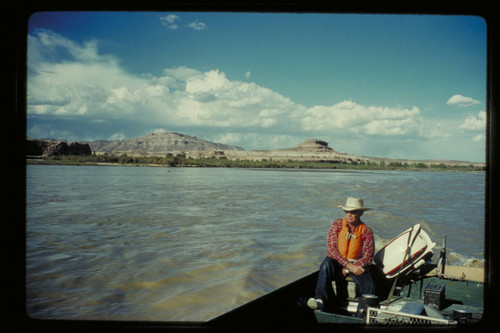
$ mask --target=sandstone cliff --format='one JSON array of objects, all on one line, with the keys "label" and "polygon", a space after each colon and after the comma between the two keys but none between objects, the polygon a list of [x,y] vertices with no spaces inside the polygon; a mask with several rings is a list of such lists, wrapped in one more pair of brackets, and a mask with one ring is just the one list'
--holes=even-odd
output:
[{"label": "sandstone cliff", "polygon": [[72,142],[68,143],[65,141],[60,140],[40,139],[26,139],[26,156],[51,156],[74,155],[91,155],[92,152],[90,146],[87,144],[76,142]]},{"label": "sandstone cliff", "polygon": [[328,146],[328,143],[324,141],[315,139],[310,139],[301,143],[294,148],[288,149],[290,150],[299,151],[320,152],[333,152],[334,150]]},{"label": "sandstone cliff", "polygon": [[309,139],[299,144],[295,147],[291,148],[272,150],[237,151],[224,151],[226,158],[231,159],[267,160],[280,161],[323,161],[333,163],[345,163],[360,162],[365,160],[354,155],[338,152],[328,146],[328,143],[324,141],[316,139]]},{"label": "sandstone cliff", "polygon": [[235,146],[210,142],[193,136],[172,132],[164,132],[160,133],[151,133],[141,137],[120,140],[104,141],[97,141],[87,142],[95,153],[101,153],[120,154],[124,153],[131,156],[136,155],[152,155],[163,156],[169,153],[183,153],[195,151],[203,151],[210,150],[214,151],[239,150],[244,150],[243,148]]}]

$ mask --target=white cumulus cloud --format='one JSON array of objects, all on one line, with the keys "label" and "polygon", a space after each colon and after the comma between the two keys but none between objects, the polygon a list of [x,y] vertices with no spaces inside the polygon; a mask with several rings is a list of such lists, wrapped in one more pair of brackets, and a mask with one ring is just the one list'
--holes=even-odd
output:
[{"label": "white cumulus cloud", "polygon": [[[178,30],[180,26],[176,23],[182,19],[178,16],[174,14],[170,14],[165,16],[160,17],[160,23],[161,25],[166,27],[171,30]],[[208,28],[206,24],[206,23],[196,20],[186,25],[185,26],[194,30],[198,31],[202,31],[207,29]]]},{"label": "white cumulus cloud", "polygon": [[[364,105],[348,100],[331,105],[320,105],[309,107],[299,104],[273,90],[248,81],[251,73],[247,72],[243,81],[230,80],[220,68],[204,71],[186,67],[165,68],[157,73],[145,75],[130,74],[122,68],[118,59],[112,56],[100,54],[97,42],[77,43],[62,36],[49,31],[39,31],[28,35],[28,114],[43,119],[62,119],[98,123],[104,137],[125,137],[127,133],[126,127],[114,128],[106,132],[106,124],[120,122],[136,128],[139,123],[152,130],[189,128],[186,133],[192,133],[193,128],[209,129],[217,141],[257,149],[261,147],[277,148],[290,146],[289,142],[296,144],[302,139],[319,137],[334,142],[340,138],[351,141],[353,136],[386,137],[398,139],[413,138],[437,139],[443,136],[443,129],[450,128],[457,129],[458,123],[451,126],[444,122],[441,127],[429,126],[427,130],[421,130],[430,123],[424,123],[419,107],[391,107]],[[466,119],[460,126],[460,130],[483,130],[486,116],[484,112]],[[39,124],[30,128],[39,136],[48,136],[53,128]],[[165,16],[165,23],[177,22],[178,18]],[[456,135],[450,131],[447,136]]]},{"label": "white cumulus cloud", "polygon": [[169,15],[160,17],[160,19],[161,25],[165,26],[170,29],[172,30],[176,30],[178,29],[178,25],[175,22],[180,19],[177,15],[171,14]]},{"label": "white cumulus cloud", "polygon": [[484,111],[480,111],[477,116],[471,116],[465,119],[464,122],[457,128],[469,131],[485,131],[486,129],[486,112]]},{"label": "white cumulus cloud", "polygon": [[464,107],[469,106],[470,106],[481,103],[479,101],[474,99],[470,97],[467,97],[459,94],[455,94],[457,95],[452,96],[447,102],[448,105]]},{"label": "white cumulus cloud", "polygon": [[[28,79],[28,114],[61,115],[69,117],[86,117],[86,119],[117,119],[126,115],[128,120],[139,121],[155,121],[161,126],[171,125],[219,127],[247,127],[268,128],[282,124],[289,113],[302,107],[276,92],[253,83],[229,80],[224,73],[216,69],[203,72],[185,67],[167,68],[158,76],[137,76],[126,72],[119,66],[119,62],[99,55],[94,44],[82,44],[75,43],[59,35],[51,34],[52,44],[59,45],[58,49],[53,49],[49,52],[40,40],[45,40],[47,33],[30,35],[29,53],[38,55],[35,60],[29,63],[31,73]],[[82,63],[77,51],[95,55]],[[60,53],[65,54],[69,53],[75,56],[62,62],[58,61]]]},{"label": "white cumulus cloud", "polygon": [[204,23],[197,20],[194,21],[187,25],[187,26],[195,30],[200,31],[205,30],[207,29],[207,25]]},{"label": "white cumulus cloud", "polygon": [[212,70],[200,75],[193,76],[186,80],[186,92],[193,94],[203,92],[207,92],[221,90],[224,88],[222,87],[229,85],[229,80],[226,78],[224,73],[220,73],[219,70]]},{"label": "white cumulus cloud", "polygon": [[307,109],[305,117],[301,120],[305,130],[321,130],[321,131],[341,129],[352,133],[374,135],[386,135],[390,136],[399,135],[406,135],[416,130],[421,121],[420,110],[416,107],[409,109],[368,106],[364,106],[351,101],[344,101],[331,106],[317,106]]}]

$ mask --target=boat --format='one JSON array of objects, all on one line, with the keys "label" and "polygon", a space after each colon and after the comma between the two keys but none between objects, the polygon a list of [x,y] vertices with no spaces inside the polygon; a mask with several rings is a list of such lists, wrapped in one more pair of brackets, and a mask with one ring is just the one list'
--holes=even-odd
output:
[{"label": "boat", "polygon": [[[446,262],[446,236],[443,237],[443,243],[436,263],[432,262],[435,244],[420,225],[416,224],[403,232],[388,243],[376,253],[370,269],[375,285],[375,295],[357,295],[353,281],[350,282],[349,295],[346,300],[331,308],[326,308],[322,311],[309,309],[306,304],[308,298],[313,296],[318,275],[317,271],[213,319],[207,322],[208,326],[216,328],[227,327],[246,329],[277,326],[295,328],[304,328],[319,327],[342,324],[365,326],[399,327],[428,326],[457,326],[481,323],[483,319],[484,281],[473,281],[463,274],[459,276],[450,276]],[[364,300],[363,319],[355,316],[360,299]]]}]

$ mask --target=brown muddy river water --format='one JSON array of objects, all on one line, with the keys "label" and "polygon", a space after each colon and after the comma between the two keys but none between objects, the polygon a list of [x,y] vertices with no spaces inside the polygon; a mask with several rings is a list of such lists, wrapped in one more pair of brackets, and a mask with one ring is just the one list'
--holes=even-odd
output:
[{"label": "brown muddy river water", "polygon": [[344,215],[337,206],[344,203],[347,196],[361,197],[371,209],[361,219],[374,230],[377,248],[412,225],[420,223],[433,241],[440,245],[442,236],[446,234],[450,265],[468,265],[473,259],[484,260],[484,205],[485,173],[370,171],[315,171],[311,170],[179,168],[104,166],[60,166],[28,165],[26,188],[26,273],[27,312],[32,318],[59,319],[202,321],[210,319],[316,270],[325,255],[326,235],[332,220]]}]

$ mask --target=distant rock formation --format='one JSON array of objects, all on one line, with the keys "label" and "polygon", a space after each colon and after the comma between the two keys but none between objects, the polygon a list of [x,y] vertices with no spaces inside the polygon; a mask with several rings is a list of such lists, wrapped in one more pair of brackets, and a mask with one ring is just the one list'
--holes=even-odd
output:
[{"label": "distant rock formation", "polygon": [[60,140],[40,139],[26,139],[26,156],[40,156],[44,157],[49,156],[77,155],[82,155],[84,156],[93,154],[92,153],[90,146],[87,144],[75,142],[70,142],[69,144],[65,141]]},{"label": "distant rock formation", "polygon": [[98,154],[108,153],[114,155],[126,154],[130,156],[163,156],[180,154],[187,158],[222,158],[232,160],[305,161],[318,161],[332,163],[373,163],[380,164],[401,163],[421,163],[428,165],[441,163],[455,166],[460,165],[467,166],[471,165],[485,167],[485,163],[461,161],[437,160],[411,160],[363,156],[357,156],[353,154],[340,152],[330,148],[327,142],[317,139],[309,139],[292,148],[269,150],[246,150],[240,147],[207,141],[193,136],[172,132],[150,133],[142,137],[121,140],[76,142],[68,143],[64,140],[26,139],[26,156],[89,155],[93,153]]},{"label": "distant rock formation", "polygon": [[125,153],[131,155],[162,155],[171,152],[183,152],[213,150],[219,151],[236,150],[240,151],[245,150],[240,147],[207,141],[193,136],[172,132],[163,132],[159,133],[151,133],[141,137],[120,140],[102,141],[97,141],[87,142],[95,153],[103,153],[118,154]]},{"label": "distant rock formation", "polygon": [[332,148],[328,147],[328,143],[324,141],[316,139],[310,139],[301,143],[294,148],[291,149],[298,151],[317,152],[331,152],[335,151]]}]

